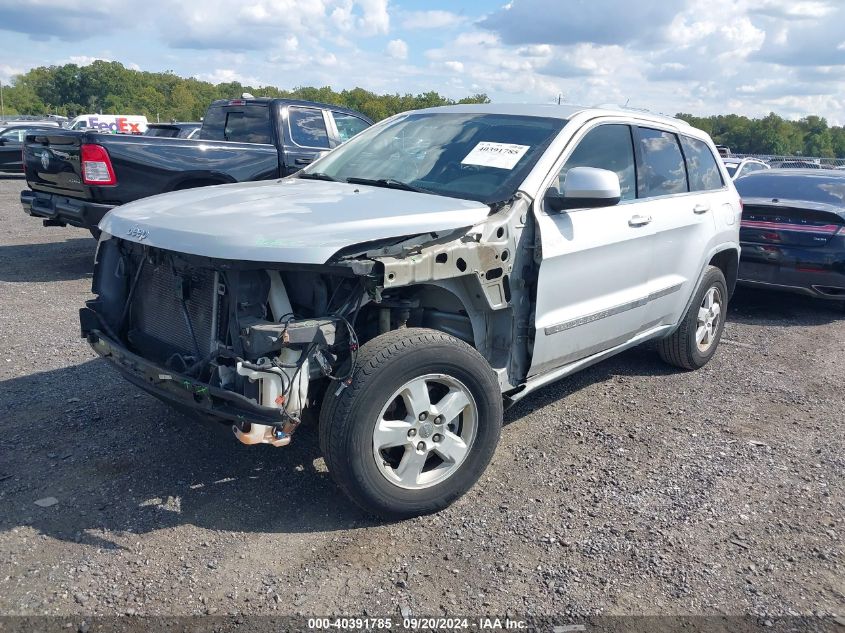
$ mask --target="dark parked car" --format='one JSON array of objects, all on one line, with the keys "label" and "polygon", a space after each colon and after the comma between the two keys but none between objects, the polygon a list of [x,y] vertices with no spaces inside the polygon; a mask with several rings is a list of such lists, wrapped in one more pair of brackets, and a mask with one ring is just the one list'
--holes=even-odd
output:
[{"label": "dark parked car", "polygon": [[795,169],[821,169],[822,167],[819,163],[807,160],[787,160],[783,161],[773,161],[769,163],[772,168]]},{"label": "dark parked car", "polygon": [[62,127],[62,122],[57,119],[41,119],[37,117],[28,118],[23,117],[13,118],[0,119],[0,132],[11,127],[29,126],[48,127],[55,128]]},{"label": "dark parked car", "polygon": [[152,123],[148,124],[147,129],[143,136],[148,136],[170,138],[181,138],[185,139],[198,138],[202,123],[198,122],[173,122],[169,123]]},{"label": "dark parked car", "polygon": [[372,121],[358,112],[335,106],[307,101],[263,98],[215,100],[206,112],[199,137],[203,142],[178,138],[153,138],[141,135],[111,135],[91,131],[51,130],[28,135],[25,146],[25,172],[29,189],[21,192],[20,200],[26,213],[43,219],[46,226],[70,225],[87,228],[96,235],[98,222],[113,207],[160,193],[226,183],[276,179],[296,172],[319,156],[371,125]]},{"label": "dark parked car", "polygon": [[734,182],[744,202],[740,236],[742,249],[739,273],[739,283],[799,293],[819,298],[840,301],[845,307],[845,174],[834,170],[785,170],[775,169],[752,173]]},{"label": "dark parked car", "polygon": [[41,131],[55,131],[59,129],[56,125],[36,123],[30,124],[17,124],[7,127],[0,132],[0,172],[22,172],[22,150],[24,139],[28,133],[44,133]]}]

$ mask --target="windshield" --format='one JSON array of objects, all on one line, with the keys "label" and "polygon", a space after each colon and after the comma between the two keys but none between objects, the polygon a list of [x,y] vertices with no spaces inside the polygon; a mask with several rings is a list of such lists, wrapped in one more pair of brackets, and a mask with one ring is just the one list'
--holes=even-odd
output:
[{"label": "windshield", "polygon": [[736,188],[743,198],[757,198],[810,201],[840,206],[845,202],[845,174],[841,175],[833,173],[829,175],[823,173],[809,175],[799,174],[783,174],[778,172],[757,175],[753,174],[735,181]]},{"label": "windshield", "polygon": [[345,182],[349,180],[366,180],[378,185],[421,190],[440,195],[474,200],[489,204],[509,199],[552,140],[565,125],[566,119],[494,114],[408,113],[362,132],[301,173],[306,177],[311,174]]}]

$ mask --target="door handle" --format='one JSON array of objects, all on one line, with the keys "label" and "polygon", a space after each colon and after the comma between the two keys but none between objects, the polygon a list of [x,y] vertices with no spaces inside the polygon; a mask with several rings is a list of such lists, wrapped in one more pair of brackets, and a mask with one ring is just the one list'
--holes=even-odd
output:
[{"label": "door handle", "polygon": [[701,203],[703,204],[698,204],[694,206],[693,211],[696,214],[701,214],[705,213],[710,210],[710,205],[706,204]]},{"label": "door handle", "polygon": [[647,216],[635,215],[630,218],[628,222],[629,226],[633,227],[637,227],[644,226],[648,224],[652,221],[652,216]]},{"label": "door handle", "polygon": [[313,162],[313,158],[296,158],[293,162],[297,165],[307,165]]}]

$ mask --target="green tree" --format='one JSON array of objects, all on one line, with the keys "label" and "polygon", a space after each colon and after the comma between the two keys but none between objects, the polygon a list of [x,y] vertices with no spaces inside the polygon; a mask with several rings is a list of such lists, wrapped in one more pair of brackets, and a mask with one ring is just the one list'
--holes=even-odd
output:
[{"label": "green tree", "polygon": [[168,109],[168,117],[173,119],[186,121],[191,120],[198,119],[200,115],[198,111],[197,101],[187,86],[183,84],[178,84],[174,88],[170,96],[170,106]]},{"label": "green tree", "polygon": [[779,116],[772,112],[764,118],[752,121],[750,139],[749,152],[754,153],[782,155],[788,154],[793,149],[790,145],[790,124]]},{"label": "green tree", "polygon": [[809,116],[799,121],[805,130],[803,152],[805,156],[830,157],[834,157],[832,137],[826,119],[816,116]]},{"label": "green tree", "polygon": [[809,116],[799,121],[790,121],[771,113],[761,119],[752,119],[736,115],[719,115],[707,117],[698,117],[685,113],[680,113],[676,116],[709,133],[716,143],[728,145],[735,153],[754,153],[784,155],[798,155],[845,158],[845,130],[841,127],[829,127],[825,119],[817,116]]},{"label": "green tree", "polygon": [[830,129],[832,144],[832,148],[835,156],[841,158],[845,158],[845,127],[834,127]]}]

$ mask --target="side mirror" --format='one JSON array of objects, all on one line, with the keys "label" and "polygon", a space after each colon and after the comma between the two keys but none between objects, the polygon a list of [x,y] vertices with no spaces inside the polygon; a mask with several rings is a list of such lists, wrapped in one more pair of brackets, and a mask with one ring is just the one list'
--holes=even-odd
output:
[{"label": "side mirror", "polygon": [[573,167],[566,174],[562,193],[554,188],[548,189],[544,197],[546,207],[556,211],[577,208],[592,208],[616,205],[621,199],[621,190],[618,175],[612,171],[589,167]]}]

